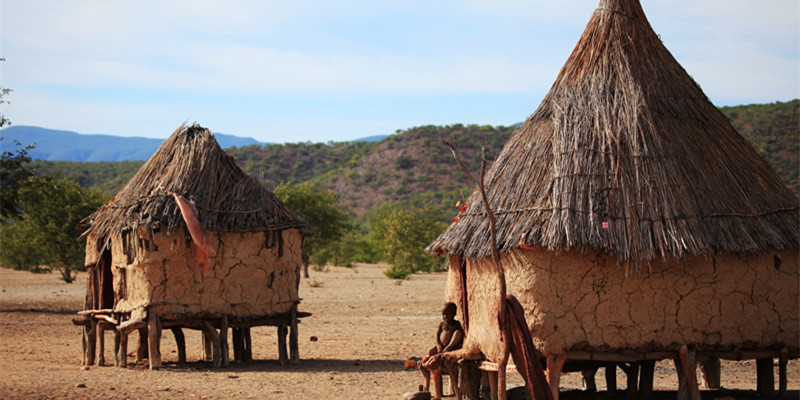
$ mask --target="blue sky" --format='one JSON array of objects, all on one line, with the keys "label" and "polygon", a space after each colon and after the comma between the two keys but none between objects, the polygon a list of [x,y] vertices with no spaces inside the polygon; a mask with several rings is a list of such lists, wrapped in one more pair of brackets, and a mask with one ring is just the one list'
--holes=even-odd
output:
[{"label": "blue sky", "polygon": [[[0,85],[14,89],[1,111],[16,124],[76,131],[82,133],[165,138],[183,121],[198,122],[214,131],[271,142],[344,141],[429,124],[444,125],[453,123],[507,125],[522,121],[534,111],[551,86],[597,5],[598,0],[427,0],[385,1],[139,0],[0,0],[0,67]],[[785,101],[799,97],[798,43],[800,14],[797,0],[641,0],[645,13],[669,50],[718,106]]]}]

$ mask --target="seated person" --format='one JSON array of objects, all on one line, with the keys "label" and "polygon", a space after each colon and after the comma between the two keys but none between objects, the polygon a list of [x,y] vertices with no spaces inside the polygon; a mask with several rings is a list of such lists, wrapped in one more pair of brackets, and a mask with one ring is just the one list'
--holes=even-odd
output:
[{"label": "seated person", "polygon": [[436,346],[432,347],[419,365],[419,368],[425,379],[424,391],[429,391],[430,376],[433,375],[435,391],[435,398],[442,398],[442,390],[441,373],[444,371],[450,375],[451,382],[453,382],[453,388],[458,398],[458,381],[457,370],[454,365],[450,362],[445,361],[441,363],[429,360],[433,355],[461,349],[464,337],[464,332],[460,322],[454,319],[457,311],[457,307],[452,301],[444,304],[442,311],[443,320],[438,327],[436,335]]}]

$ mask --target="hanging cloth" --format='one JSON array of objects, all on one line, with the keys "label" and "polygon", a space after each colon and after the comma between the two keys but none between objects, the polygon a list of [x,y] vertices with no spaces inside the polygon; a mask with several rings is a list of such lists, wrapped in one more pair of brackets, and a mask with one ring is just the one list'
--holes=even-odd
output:
[{"label": "hanging cloth", "polygon": [[209,270],[210,258],[216,256],[216,252],[207,241],[201,227],[198,218],[198,213],[194,201],[188,200],[176,193],[168,192],[174,197],[183,217],[193,241],[197,249],[197,268],[202,268],[204,275],[207,275]]}]

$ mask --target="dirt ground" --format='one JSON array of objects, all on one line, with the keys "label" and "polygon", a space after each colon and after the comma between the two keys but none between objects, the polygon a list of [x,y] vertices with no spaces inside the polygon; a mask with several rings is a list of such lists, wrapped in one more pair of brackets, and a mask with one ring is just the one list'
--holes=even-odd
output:
[{"label": "dirt ground", "polygon": [[[301,281],[300,294],[303,299],[299,309],[314,314],[301,322],[299,329],[301,361],[298,365],[279,366],[276,327],[253,328],[253,362],[216,369],[202,359],[201,337],[198,331],[185,331],[188,364],[178,366],[174,337],[165,330],[161,352],[165,363],[161,370],[151,371],[134,361],[135,345],[129,345],[129,367],[96,366],[86,369],[81,368],[81,333],[70,321],[81,307],[85,288],[85,274],[80,274],[76,283],[66,284],[57,279],[57,274],[42,274],[0,269],[0,399],[86,399],[153,399],[169,397],[179,399],[264,399],[401,399],[404,392],[413,390],[423,381],[418,371],[404,369],[403,360],[421,355],[433,344],[435,328],[439,321],[446,277],[444,273],[414,275],[409,280],[398,282],[385,278],[380,265],[361,265],[353,269],[333,268],[326,272],[312,272],[312,277]],[[703,391],[703,399],[755,399],[755,361],[723,362],[722,385],[729,390]],[[677,376],[671,360],[657,363],[655,380],[656,398],[675,398]],[[606,398],[602,369],[597,378],[600,393],[591,395],[580,393],[580,373],[565,374],[561,381],[562,399]],[[800,386],[800,363],[793,359],[789,365],[789,398],[797,399]],[[106,333],[105,363],[113,365],[112,334]],[[509,388],[524,384],[517,374],[509,377]],[[623,373],[618,369],[618,387],[624,389],[626,380]]]}]

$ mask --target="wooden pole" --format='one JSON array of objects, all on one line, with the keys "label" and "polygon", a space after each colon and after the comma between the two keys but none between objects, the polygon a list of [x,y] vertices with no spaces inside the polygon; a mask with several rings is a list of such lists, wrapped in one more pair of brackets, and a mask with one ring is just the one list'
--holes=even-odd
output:
[{"label": "wooden pole", "polygon": [[120,359],[119,355],[120,341],[121,333],[117,330],[115,328],[114,333],[114,364],[115,368],[120,366]]},{"label": "wooden pole", "polygon": [[787,376],[788,354],[788,349],[784,347],[780,350],[779,367],[779,394],[782,398],[786,396],[787,386]]},{"label": "wooden pole", "polygon": [[150,307],[148,311],[148,325],[147,332],[148,344],[149,366],[150,370],[155,370],[161,368],[161,358],[159,345],[160,339],[160,322],[155,307]]},{"label": "wooden pole", "polygon": [[171,330],[175,338],[178,354],[178,363],[182,365],[182,364],[186,363],[186,352],[185,337],[180,327],[172,327]]},{"label": "wooden pole", "polygon": [[252,346],[251,331],[251,327],[247,327],[243,328],[243,333],[245,349],[244,353],[245,361],[249,362],[253,360],[252,355]]},{"label": "wooden pole", "polygon": [[559,400],[559,393],[561,372],[567,359],[567,354],[561,354],[559,355],[547,355],[547,380],[553,395],[554,400]]},{"label": "wooden pole", "polygon": [[145,358],[148,358],[149,351],[148,340],[148,328],[140,328],[137,330],[138,334],[138,345],[136,353],[136,363],[142,363]]},{"label": "wooden pole", "polygon": [[234,361],[239,362],[243,362],[244,350],[244,344],[242,331],[242,327],[234,327],[232,330],[232,337],[233,347]]},{"label": "wooden pole", "polygon": [[290,314],[289,348],[290,354],[290,362],[293,364],[299,364],[299,351],[298,330],[297,303],[294,303],[291,309]]},{"label": "wooden pole", "polygon": [[228,320],[227,316],[222,316],[220,323],[220,336],[222,367],[229,367],[229,354],[228,331],[229,329],[228,324]]},{"label": "wooden pole", "polygon": [[288,331],[286,322],[281,322],[277,328],[278,334],[278,341],[279,361],[281,365],[285,365],[288,361],[287,347],[286,343],[287,333]]},{"label": "wooden pole", "polygon": [[119,331],[119,347],[117,357],[119,360],[119,367],[123,368],[127,368],[127,350],[128,334],[123,331]]},{"label": "wooden pole", "polygon": [[697,378],[696,373],[696,368],[695,355],[694,351],[689,352],[687,345],[682,345],[679,351],[680,368],[686,378],[686,387],[688,391],[689,398],[692,400],[701,400]]},{"label": "wooden pole", "polygon": [[627,364],[627,368],[622,369],[625,371],[627,380],[627,386],[626,388],[627,398],[631,399],[636,397],[638,390],[638,385],[639,371],[640,367],[639,362],[632,362]]},{"label": "wooden pole", "polygon": [[757,374],[757,392],[763,397],[769,397],[774,395],[774,367],[772,358],[762,358],[756,360]]},{"label": "wooden pole", "polygon": [[98,349],[97,366],[101,366],[105,365],[104,350],[105,345],[103,323],[99,323],[97,328],[98,334]]},{"label": "wooden pole", "polygon": [[710,389],[719,389],[721,385],[721,363],[719,357],[710,357],[700,363],[701,375],[706,387]]},{"label": "wooden pole", "polygon": [[86,357],[86,365],[95,365],[96,346],[97,330],[97,322],[93,317],[88,317],[88,323],[85,328],[86,332],[87,343],[85,355]]},{"label": "wooden pole", "polygon": [[652,395],[654,379],[654,371],[656,360],[645,360],[640,362],[639,396],[643,398],[650,398]]},{"label": "wooden pole", "polygon": [[492,371],[488,371],[488,378],[490,389],[490,400],[498,400],[498,372]]},{"label": "wooden pole", "polygon": [[204,360],[209,361],[213,360],[213,356],[212,343],[213,341],[209,333],[203,328],[203,334],[201,335],[203,348],[203,356]]},{"label": "wooden pole", "polygon": [[615,396],[617,391],[616,371],[617,367],[616,363],[609,362],[605,364],[605,378],[607,391],[609,395]]},{"label": "wooden pole", "polygon": [[596,378],[597,368],[592,368],[588,369],[581,370],[582,380],[582,389],[587,392],[592,392],[592,393],[597,391]]}]

